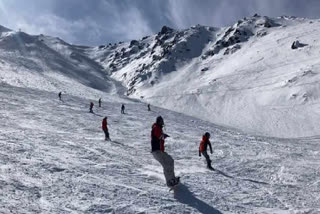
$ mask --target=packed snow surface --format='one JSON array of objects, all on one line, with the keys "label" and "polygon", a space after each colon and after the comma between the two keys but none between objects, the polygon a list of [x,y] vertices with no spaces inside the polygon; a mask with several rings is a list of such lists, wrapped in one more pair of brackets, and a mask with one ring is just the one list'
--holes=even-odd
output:
[{"label": "packed snow surface", "polygon": [[[88,103],[93,100],[66,95],[61,103],[57,98],[57,94],[34,89],[22,88],[1,84],[0,93],[0,118],[1,128],[0,143],[2,148],[0,153],[1,171],[0,177],[1,189],[0,200],[0,213],[211,213],[320,213],[320,157],[319,153],[320,149],[319,139],[313,138],[282,140],[252,136],[217,126],[201,120],[155,107],[149,113],[145,104],[138,102],[128,101],[125,115],[120,114],[121,102],[104,100],[102,108],[94,108],[95,114],[88,113]],[[166,142],[166,150],[175,160],[175,173],[181,177],[181,184],[174,193],[167,190],[160,164],[153,159],[150,150],[150,128],[157,115],[163,115],[166,124],[165,131],[171,136]],[[211,133],[214,153],[212,156],[213,166],[219,171],[213,172],[206,169],[203,157],[198,157],[198,145],[205,130]],[[104,141],[104,135],[101,129],[101,120],[106,114],[109,119],[109,129],[112,142]]]}]

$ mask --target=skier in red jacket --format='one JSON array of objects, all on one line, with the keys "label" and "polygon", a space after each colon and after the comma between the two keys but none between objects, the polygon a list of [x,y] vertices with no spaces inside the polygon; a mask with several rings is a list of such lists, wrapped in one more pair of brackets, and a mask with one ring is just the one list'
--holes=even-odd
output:
[{"label": "skier in red jacket", "polygon": [[165,151],[164,142],[165,144],[165,139],[169,136],[163,132],[162,127],[163,129],[164,123],[163,119],[160,115],[156,120],[156,123],[153,124],[151,134],[151,140],[152,154],[155,159],[162,165],[167,186],[170,187],[177,185],[179,182],[180,177],[175,177],[174,168],[174,161],[172,157],[168,154]]},{"label": "skier in red jacket", "polygon": [[202,140],[199,147],[199,156],[201,156],[201,154],[206,158],[207,164],[207,168],[211,170],[215,170],[214,169],[211,165],[211,161],[209,156],[207,152],[207,148],[209,145],[211,155],[213,153],[211,144],[209,140],[210,138],[210,133],[207,132],[203,135]]},{"label": "skier in red jacket", "polygon": [[105,117],[102,121],[102,130],[104,131],[105,135],[105,139],[106,141],[110,141],[110,140],[107,124],[107,117]]}]

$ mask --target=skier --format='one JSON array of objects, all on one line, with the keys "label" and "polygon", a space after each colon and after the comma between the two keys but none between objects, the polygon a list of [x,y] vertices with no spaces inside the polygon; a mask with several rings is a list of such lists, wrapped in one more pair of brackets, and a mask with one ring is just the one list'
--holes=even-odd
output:
[{"label": "skier", "polygon": [[150,104],[148,104],[148,111],[151,111]]},{"label": "skier", "polygon": [[174,161],[172,157],[163,150],[165,150],[164,145],[165,138],[170,137],[166,134],[164,134],[162,129],[164,125],[163,117],[159,116],[158,116],[156,120],[156,123],[153,124],[151,134],[151,143],[152,151],[151,151],[154,158],[162,165],[167,186],[172,187],[178,184],[180,179],[180,177],[175,177],[174,168]]},{"label": "skier", "polygon": [[214,169],[211,165],[211,161],[209,156],[207,152],[207,148],[209,144],[210,151],[211,155],[213,153],[211,144],[209,140],[210,138],[210,133],[207,132],[203,135],[202,140],[199,147],[199,155],[201,158],[201,154],[206,158],[207,164],[207,168],[211,170],[215,170]]},{"label": "skier", "polygon": [[102,99],[101,101],[101,97],[98,102],[99,102],[99,107],[101,107]]},{"label": "skier", "polygon": [[105,135],[105,139],[106,141],[110,141],[110,140],[107,124],[107,117],[105,117],[102,121],[102,130],[104,131]]},{"label": "skier", "polygon": [[121,114],[125,114],[125,111],[124,113],[125,108],[124,104],[122,104],[121,109]]},{"label": "skier", "polygon": [[92,101],[90,104],[90,107],[89,112],[92,113],[93,113],[93,107],[94,105]]},{"label": "skier", "polygon": [[60,101],[62,101],[62,92],[59,92],[58,96]]}]

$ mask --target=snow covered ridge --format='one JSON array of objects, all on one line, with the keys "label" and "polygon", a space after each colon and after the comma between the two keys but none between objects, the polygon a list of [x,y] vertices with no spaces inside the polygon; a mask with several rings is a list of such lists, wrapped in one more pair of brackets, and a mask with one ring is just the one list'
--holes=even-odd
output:
[{"label": "snow covered ridge", "polygon": [[124,82],[128,88],[128,95],[135,93],[137,89],[143,86],[148,87],[158,83],[161,76],[177,70],[177,67],[182,63],[187,63],[192,59],[199,57],[204,59],[217,54],[222,50],[224,55],[231,54],[240,49],[242,43],[248,41],[250,37],[255,35],[261,37],[268,33],[265,29],[280,26],[281,21],[287,20],[283,17],[276,20],[256,15],[253,17],[245,18],[237,22],[234,26],[220,29],[221,28],[208,27],[197,25],[185,30],[178,31],[165,26],[161,30],[157,35],[143,37],[141,40],[135,40],[125,43],[102,45],[94,49],[91,54],[93,58],[101,62],[103,66],[111,72],[115,78]]},{"label": "snow covered ridge", "polygon": [[320,135],[320,116],[318,112],[320,91],[319,80],[320,54],[320,45],[319,41],[320,27],[319,20],[285,17],[272,18],[256,15],[239,20],[231,27],[219,28],[198,25],[184,30],[175,30],[164,26],[158,34],[123,43],[102,45],[97,47],[88,47],[71,45],[57,38],[42,35],[33,36],[20,32],[11,31],[3,27],[0,28],[0,81],[19,87],[27,87],[50,91],[64,91],[76,96],[83,96],[83,91],[91,91],[90,96],[95,99],[105,94],[125,94],[131,97],[141,99],[146,102],[213,122],[221,125],[234,127],[254,134],[289,138]]},{"label": "snow covered ridge", "polygon": [[[98,62],[117,80],[121,81],[127,88],[127,94],[132,97],[143,99],[147,102],[227,126],[235,127],[255,134],[288,138],[320,135],[320,117],[318,112],[320,91],[319,85],[320,51],[319,43],[320,25],[319,20],[313,20],[291,17],[284,17],[272,18],[255,15],[238,21],[233,26],[219,29],[211,27],[195,26],[188,29],[179,31],[164,27],[158,34],[129,42],[97,47],[88,52],[90,56]],[[304,45],[296,49],[291,49],[293,42],[298,41]]]},{"label": "snow covered ridge", "polygon": [[106,93],[113,94],[120,92],[122,87],[121,87],[107,76],[105,71],[102,66],[84,54],[88,47],[71,45],[58,38],[41,35],[29,35],[23,32],[16,32],[0,26],[0,81],[15,86],[33,88],[52,92],[62,91],[72,95],[83,96],[82,91],[91,91],[91,96],[95,98]]}]

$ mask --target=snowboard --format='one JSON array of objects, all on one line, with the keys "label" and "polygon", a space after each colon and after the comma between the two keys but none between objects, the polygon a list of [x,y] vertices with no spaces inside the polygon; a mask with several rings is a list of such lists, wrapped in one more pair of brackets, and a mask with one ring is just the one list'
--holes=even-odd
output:
[{"label": "snowboard", "polygon": [[206,168],[211,171],[216,171],[213,167],[209,168],[209,167]]},{"label": "snowboard", "polygon": [[171,190],[176,190],[177,187],[180,183],[180,177],[177,177],[178,180],[177,184],[176,184],[173,186],[169,187],[169,192],[173,191]]}]

